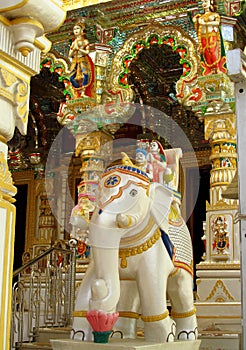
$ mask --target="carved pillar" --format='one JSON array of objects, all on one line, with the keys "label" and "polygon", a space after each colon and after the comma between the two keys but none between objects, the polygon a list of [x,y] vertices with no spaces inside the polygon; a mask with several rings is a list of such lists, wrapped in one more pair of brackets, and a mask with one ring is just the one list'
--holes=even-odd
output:
[{"label": "carved pillar", "polygon": [[80,156],[81,160],[81,166],[80,170],[81,176],[81,180],[77,188],[78,192],[78,203],[72,210],[70,222],[73,226],[73,231],[72,233],[78,241],[78,255],[83,259],[87,256],[88,250],[86,253],[87,246],[83,243],[87,243],[87,229],[82,229],[79,223],[82,217],[88,223],[95,208],[96,192],[100,176],[104,170],[106,164],[110,159],[112,155],[112,136],[102,131],[98,130],[90,133],[79,133],[75,135],[76,139],[76,156]]},{"label": "carved pillar", "polygon": [[62,24],[65,18],[65,12],[60,8],[58,4],[50,0],[47,0],[41,4],[37,2],[26,2],[14,0],[9,7],[5,2],[0,5],[0,35],[1,39],[0,50],[0,103],[1,107],[0,130],[0,165],[1,177],[0,184],[0,215],[1,219],[0,232],[0,238],[2,243],[0,246],[1,268],[0,275],[0,311],[1,315],[0,328],[0,349],[9,349],[11,310],[11,304],[12,276],[14,249],[14,240],[15,208],[13,204],[14,200],[12,197],[16,194],[16,189],[13,185],[11,176],[8,169],[7,160],[7,154],[8,148],[6,142],[10,140],[13,136],[15,127],[19,129],[22,134],[26,134],[27,126],[29,105],[30,77],[39,73],[40,55],[42,50],[48,50],[50,47],[50,43],[46,38],[42,36],[45,31],[49,31],[57,27]]},{"label": "carved pillar", "polygon": [[[210,141],[211,149],[210,161],[212,167],[210,181],[210,199],[206,209],[206,223],[204,223],[206,247],[206,253],[204,257],[204,261],[197,265],[197,296],[196,300],[198,323],[198,327],[201,334],[206,333],[206,329],[216,330],[216,334],[226,334],[226,331],[240,333],[241,329],[241,294],[240,271],[240,250],[239,225],[235,221],[238,209],[238,204],[236,200],[222,198],[222,193],[230,183],[236,171],[237,166],[236,143],[236,131],[234,109],[235,103],[234,86],[227,75],[226,58],[221,50],[210,51],[206,43],[210,43],[213,36],[214,47],[221,48],[221,38],[219,34],[220,19],[218,14],[214,12],[208,1],[203,1],[204,14],[193,17],[197,31],[198,40],[202,61],[197,60],[197,66],[194,65],[195,74],[192,79],[181,79],[177,83],[177,98],[184,105],[192,109],[199,119],[204,120],[205,126],[205,138]],[[208,57],[212,51],[216,56]],[[231,37],[227,36],[226,40],[231,41]],[[232,26],[234,22],[226,22]],[[214,30],[217,25],[218,31]]]},{"label": "carved pillar", "polygon": [[[204,226],[206,241],[206,252],[204,257],[204,261],[197,265],[197,304],[199,327],[201,333],[208,328],[215,327],[223,332],[227,330],[240,332],[240,319],[241,315],[240,304],[241,297],[240,272],[240,250],[239,225],[235,221],[238,210],[238,204],[237,200],[228,199],[222,198],[222,194],[226,188],[231,182],[235,174],[237,167],[236,136],[236,124],[235,116],[228,104],[223,101],[221,97],[221,91],[219,90],[207,94],[208,107],[204,116],[205,132],[205,138],[210,141],[211,148],[210,161],[211,161],[210,184],[210,201],[206,205],[206,222]],[[209,79],[214,79],[211,75]]]}]

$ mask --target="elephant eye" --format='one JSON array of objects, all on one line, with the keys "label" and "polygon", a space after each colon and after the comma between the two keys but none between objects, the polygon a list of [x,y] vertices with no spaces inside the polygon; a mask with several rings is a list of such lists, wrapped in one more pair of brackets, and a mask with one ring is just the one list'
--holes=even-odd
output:
[{"label": "elephant eye", "polygon": [[138,191],[136,189],[132,189],[130,192],[130,194],[133,198],[134,197],[137,195]]}]

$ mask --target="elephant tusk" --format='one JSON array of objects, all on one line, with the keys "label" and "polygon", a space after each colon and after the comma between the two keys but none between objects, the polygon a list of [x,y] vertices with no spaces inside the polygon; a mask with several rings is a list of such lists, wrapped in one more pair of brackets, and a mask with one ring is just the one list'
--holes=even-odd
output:
[{"label": "elephant tusk", "polygon": [[117,226],[120,228],[127,228],[132,226],[133,224],[133,220],[131,216],[130,215],[118,214],[117,217]]}]

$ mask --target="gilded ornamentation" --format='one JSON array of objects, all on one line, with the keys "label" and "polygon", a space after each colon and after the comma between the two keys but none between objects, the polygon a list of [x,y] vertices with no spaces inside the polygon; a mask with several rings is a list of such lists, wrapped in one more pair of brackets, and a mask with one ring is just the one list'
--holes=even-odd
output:
[{"label": "gilded ornamentation", "polygon": [[169,316],[169,312],[167,309],[165,312],[159,315],[146,316],[142,315],[141,316],[141,320],[142,318],[143,322],[154,322],[162,320],[168,317]]},{"label": "gilded ornamentation", "polygon": [[4,194],[8,196],[13,196],[15,195],[17,191],[13,184],[12,176],[8,168],[8,165],[3,152],[0,152],[0,188],[3,193]]},{"label": "gilded ornamentation", "polygon": [[20,119],[22,123],[26,125],[28,120],[29,102],[29,88],[28,84],[22,81],[20,82],[19,82],[16,88],[15,95],[15,100],[17,105],[16,110],[17,108],[17,118],[19,118]]},{"label": "gilded ornamentation", "polygon": [[218,279],[220,280],[217,280],[214,286],[208,296],[205,300],[208,301],[208,300],[218,302],[224,302],[229,300],[230,301],[235,301],[233,297],[228,290],[222,280]]},{"label": "gilded ornamentation", "polygon": [[[216,203],[212,205],[207,202],[206,203],[206,211],[219,210],[229,210],[238,209],[238,201],[234,200],[232,204],[230,202],[230,204],[226,202],[222,199],[216,202]],[[221,195],[221,190],[220,193]],[[219,185],[218,183],[217,185]]]},{"label": "gilded ornamentation", "polygon": [[127,257],[142,253],[152,247],[158,240],[161,236],[161,233],[158,227],[150,238],[140,245],[129,248],[121,249],[119,249],[119,256],[121,260],[121,268],[126,268],[127,266]]},{"label": "gilded ornamentation", "polygon": [[17,77],[16,76],[5,69],[3,68],[1,68],[0,71],[1,76],[5,86],[8,87],[12,86],[17,80]]},{"label": "gilded ornamentation", "polygon": [[205,122],[205,139],[210,139],[214,140],[219,139],[223,140],[224,139],[230,139],[235,140],[236,138],[236,134],[235,115],[232,113],[220,113],[218,119],[218,115],[210,114],[206,115]]},{"label": "gilded ornamentation", "polygon": [[140,318],[140,314],[136,312],[128,311],[119,311],[119,317],[131,318],[138,319]]},{"label": "gilded ornamentation", "polygon": [[191,311],[184,313],[178,313],[173,311],[171,312],[171,316],[174,318],[184,318],[189,317],[195,314],[196,314],[196,307],[194,307]]}]

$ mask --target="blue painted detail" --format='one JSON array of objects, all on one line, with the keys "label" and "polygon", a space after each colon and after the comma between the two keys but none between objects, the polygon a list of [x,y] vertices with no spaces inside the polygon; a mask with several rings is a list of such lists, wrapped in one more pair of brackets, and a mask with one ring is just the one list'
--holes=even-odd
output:
[{"label": "blue painted detail", "polygon": [[114,170],[120,169],[127,170],[134,173],[143,175],[144,176],[149,180],[149,178],[147,174],[145,172],[138,168],[131,166],[121,165],[117,165],[106,169],[104,173],[108,173],[106,172],[116,169]]},{"label": "blue painted detail", "polygon": [[99,209],[98,214],[101,215],[103,211],[102,209]]},{"label": "blue painted detail", "polygon": [[161,233],[161,236],[164,244],[171,259],[172,260],[174,256],[175,252],[175,248],[168,235],[169,234],[166,234],[164,230],[160,229]]}]

